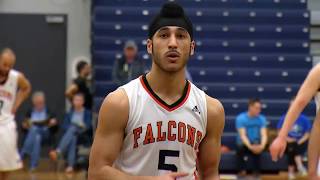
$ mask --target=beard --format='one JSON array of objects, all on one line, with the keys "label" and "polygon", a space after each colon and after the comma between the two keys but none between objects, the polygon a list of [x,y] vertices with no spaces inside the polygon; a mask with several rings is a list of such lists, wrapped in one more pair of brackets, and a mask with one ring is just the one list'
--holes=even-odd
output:
[{"label": "beard", "polygon": [[153,61],[158,67],[162,71],[168,73],[173,74],[180,71],[185,68],[191,55],[191,47],[189,50],[189,54],[185,57],[180,53],[181,55],[179,60],[177,61],[182,61],[182,64],[178,67],[174,69],[170,69],[166,68],[162,61],[165,57],[164,55],[162,58],[161,54],[157,53],[156,52],[153,45],[152,46],[152,54],[151,54]]}]

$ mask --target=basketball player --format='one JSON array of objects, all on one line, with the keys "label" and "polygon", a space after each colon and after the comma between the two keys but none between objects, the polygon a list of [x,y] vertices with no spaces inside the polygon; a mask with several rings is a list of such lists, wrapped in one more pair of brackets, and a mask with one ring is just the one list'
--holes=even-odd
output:
[{"label": "basketball player", "polygon": [[19,156],[17,148],[17,136],[15,118],[15,114],[17,110],[22,103],[28,96],[31,90],[31,86],[29,82],[22,73],[12,69],[15,63],[16,58],[14,52],[10,49],[6,48],[0,52],[0,147],[0,180],[7,180],[9,172],[15,170],[22,168],[22,163]]},{"label": "basketball player", "polygon": [[185,68],[190,56],[194,54],[195,44],[193,40],[193,31],[191,22],[184,12],[181,6],[173,2],[169,2],[162,7],[161,11],[149,25],[149,34],[147,42],[147,51],[152,57],[152,67],[150,72],[132,81],[109,94],[104,101],[100,110],[98,127],[96,133],[90,156],[89,169],[89,180],[172,180],[176,179],[183,180],[197,179],[197,167],[201,179],[212,180],[219,180],[218,169],[220,157],[221,136],[224,125],[224,109],[219,101],[208,96],[194,85],[185,79]]},{"label": "basketball player", "polygon": [[320,152],[320,143],[319,139],[320,135],[320,112],[319,114],[320,108],[320,95],[319,91],[320,87],[320,64],[314,67],[309,73],[304,82],[300,88],[297,95],[295,99],[291,105],[286,115],[284,123],[280,131],[278,137],[274,141],[270,147],[271,156],[274,161],[277,161],[279,157],[282,157],[284,152],[286,148],[286,141],[288,134],[292,127],[295,121],[296,121],[303,110],[311,100],[314,95],[317,106],[317,113],[311,133],[309,142],[308,151],[308,172],[311,179],[316,180],[320,180],[320,177],[317,177],[317,168]]}]

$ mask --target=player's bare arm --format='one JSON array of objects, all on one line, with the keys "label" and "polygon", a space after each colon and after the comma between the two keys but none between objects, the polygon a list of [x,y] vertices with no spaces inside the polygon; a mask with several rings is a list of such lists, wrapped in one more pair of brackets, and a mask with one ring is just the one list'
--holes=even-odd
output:
[{"label": "player's bare arm", "polygon": [[[314,122],[310,136],[308,148],[308,172],[310,179],[315,180],[317,179],[317,168],[319,160],[320,146],[319,135],[320,137],[320,114],[318,114],[315,119]],[[318,178],[319,180],[319,177]]]},{"label": "player's bare arm", "polygon": [[15,113],[22,103],[29,95],[31,91],[31,85],[27,78],[26,78],[21,72],[18,77],[18,90],[16,98],[12,111],[12,113]]},{"label": "player's bare arm", "polygon": [[284,124],[279,133],[279,136],[284,137],[286,137],[294,122],[302,111],[311,100],[320,87],[320,78],[319,80],[320,74],[320,65],[317,65],[310,71],[307,77],[302,85],[299,90],[297,96],[294,101],[290,107],[288,112],[286,116]]},{"label": "player's bare arm", "polygon": [[289,131],[298,117],[299,115],[317,92],[320,86],[320,65],[316,65],[309,73],[299,90],[295,99],[291,105],[289,109],[285,118],[285,120],[277,138],[274,141],[270,147],[270,150],[272,158],[275,162],[279,157],[282,157],[286,148],[286,139]]},{"label": "player's bare arm", "polygon": [[221,146],[221,136],[223,132],[225,120],[225,116],[224,109],[221,103],[217,100],[207,96],[207,131],[206,135],[202,141],[199,148],[199,160],[200,170],[199,172],[202,180],[219,180],[219,174],[218,170],[219,166],[221,151],[220,152]]},{"label": "player's bare arm", "polygon": [[102,105],[100,110],[99,115],[98,125],[91,151],[90,155],[89,166],[89,180],[155,180],[159,179],[164,180],[173,180],[177,177],[187,175],[184,173],[172,173],[165,176],[157,177],[152,177],[132,176],[116,169],[112,167],[113,163],[116,159],[120,152],[124,138],[124,134],[126,126],[128,120],[129,108],[129,104],[128,99],[124,90],[120,89],[112,93],[107,96],[104,101]]}]

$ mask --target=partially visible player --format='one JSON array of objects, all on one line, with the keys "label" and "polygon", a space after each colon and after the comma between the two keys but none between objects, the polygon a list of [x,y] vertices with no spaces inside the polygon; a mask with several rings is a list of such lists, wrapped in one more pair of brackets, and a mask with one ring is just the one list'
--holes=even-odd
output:
[{"label": "partially visible player", "polygon": [[[206,95],[205,93],[190,82],[186,80],[185,73],[186,65],[190,56],[194,54],[195,43],[193,39],[192,23],[178,4],[171,2],[165,4],[159,13],[149,26],[149,35],[147,43],[147,49],[152,58],[152,67],[149,73],[126,84],[107,96],[100,109],[98,126],[90,155],[89,172],[89,180],[193,180],[197,179],[197,168],[201,179],[208,180],[219,180],[218,171],[220,156],[221,137],[224,125],[224,109],[219,101]],[[197,167],[197,157],[199,163]]]},{"label": "partially visible player", "polygon": [[320,85],[320,64],[314,67],[309,73],[299,90],[297,95],[295,99],[290,106],[288,111],[285,117],[284,123],[277,137],[274,141],[270,147],[270,152],[273,160],[277,161],[279,157],[282,157],[286,148],[288,134],[292,127],[295,122],[303,110],[315,95],[315,99],[317,106],[317,113],[314,122],[310,137],[308,149],[308,172],[310,179],[315,180],[320,180],[320,177],[317,177],[317,167],[319,159],[320,151],[320,112],[319,114],[320,108],[320,91],[319,93]]},{"label": "partially visible player", "polygon": [[0,52],[0,180],[7,180],[10,171],[13,171],[22,168],[22,162],[20,159],[17,148],[17,135],[15,117],[15,113],[22,103],[28,96],[31,90],[31,86],[29,82],[22,73],[12,69],[15,63],[16,59],[14,52],[10,49],[6,48]]}]

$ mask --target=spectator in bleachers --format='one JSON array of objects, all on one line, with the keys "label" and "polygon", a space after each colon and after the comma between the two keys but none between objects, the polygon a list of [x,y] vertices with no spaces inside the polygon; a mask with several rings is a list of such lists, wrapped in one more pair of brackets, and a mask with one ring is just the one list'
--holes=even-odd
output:
[{"label": "spectator in bleachers", "polygon": [[32,100],[33,107],[28,111],[26,115],[26,119],[22,123],[22,128],[28,131],[28,133],[24,142],[21,152],[20,151],[21,158],[25,158],[25,154],[30,156],[30,166],[29,168],[31,172],[36,169],[40,157],[41,147],[42,142],[47,139],[48,140],[49,138],[52,143],[53,132],[57,129],[57,121],[54,115],[48,108],[45,101],[45,95],[42,91],[38,91],[33,93]]},{"label": "spectator in bleachers", "polygon": [[78,77],[74,79],[72,84],[68,87],[65,93],[66,97],[72,102],[72,99],[74,95],[78,93],[82,93],[84,96],[85,100],[84,105],[86,109],[91,110],[93,101],[92,93],[90,85],[90,82],[88,78],[89,77],[91,73],[91,69],[90,65],[86,62],[85,61],[81,61],[77,63],[76,68],[78,75]]},{"label": "spectator in bleachers", "polygon": [[91,111],[84,107],[84,94],[78,93],[73,96],[72,102],[72,107],[70,111],[66,114],[65,119],[63,124],[63,128],[65,132],[57,148],[53,150],[49,153],[51,159],[55,161],[65,153],[67,157],[67,164],[66,173],[70,173],[73,172],[76,161],[77,152],[77,146],[78,142],[83,140],[83,138],[91,139],[92,131],[92,121],[91,123],[92,118]]},{"label": "spectator in bleachers", "polygon": [[145,64],[143,60],[138,57],[138,48],[135,42],[131,40],[127,40],[125,44],[123,52],[123,56],[120,58],[115,60],[113,67],[112,78],[114,82],[118,85],[122,85],[132,80],[137,78],[141,75],[145,73]]},{"label": "spectator in bleachers", "polygon": [[240,114],[236,117],[236,127],[238,132],[237,143],[238,147],[237,150],[238,162],[238,166],[240,171],[239,175],[242,176],[246,175],[246,162],[250,156],[253,160],[253,171],[256,176],[260,173],[260,157],[265,148],[267,141],[266,119],[265,116],[261,115],[261,107],[262,105],[259,99],[250,99],[248,105],[248,111],[244,112]]},{"label": "spectator in bleachers", "polygon": [[[305,176],[307,175],[307,171],[305,167],[302,162],[302,156],[305,152],[306,151],[305,144],[309,138],[311,129],[311,125],[310,121],[306,116],[301,113],[298,118],[295,122],[292,128],[289,132],[287,139],[287,143],[286,152],[288,156],[288,175],[289,179],[295,179],[295,167],[297,167],[298,172],[299,170],[300,175]],[[285,115],[285,113],[281,118],[277,125],[277,127],[279,130],[282,126],[284,121]],[[292,103],[294,99],[293,98],[290,104]]]}]

